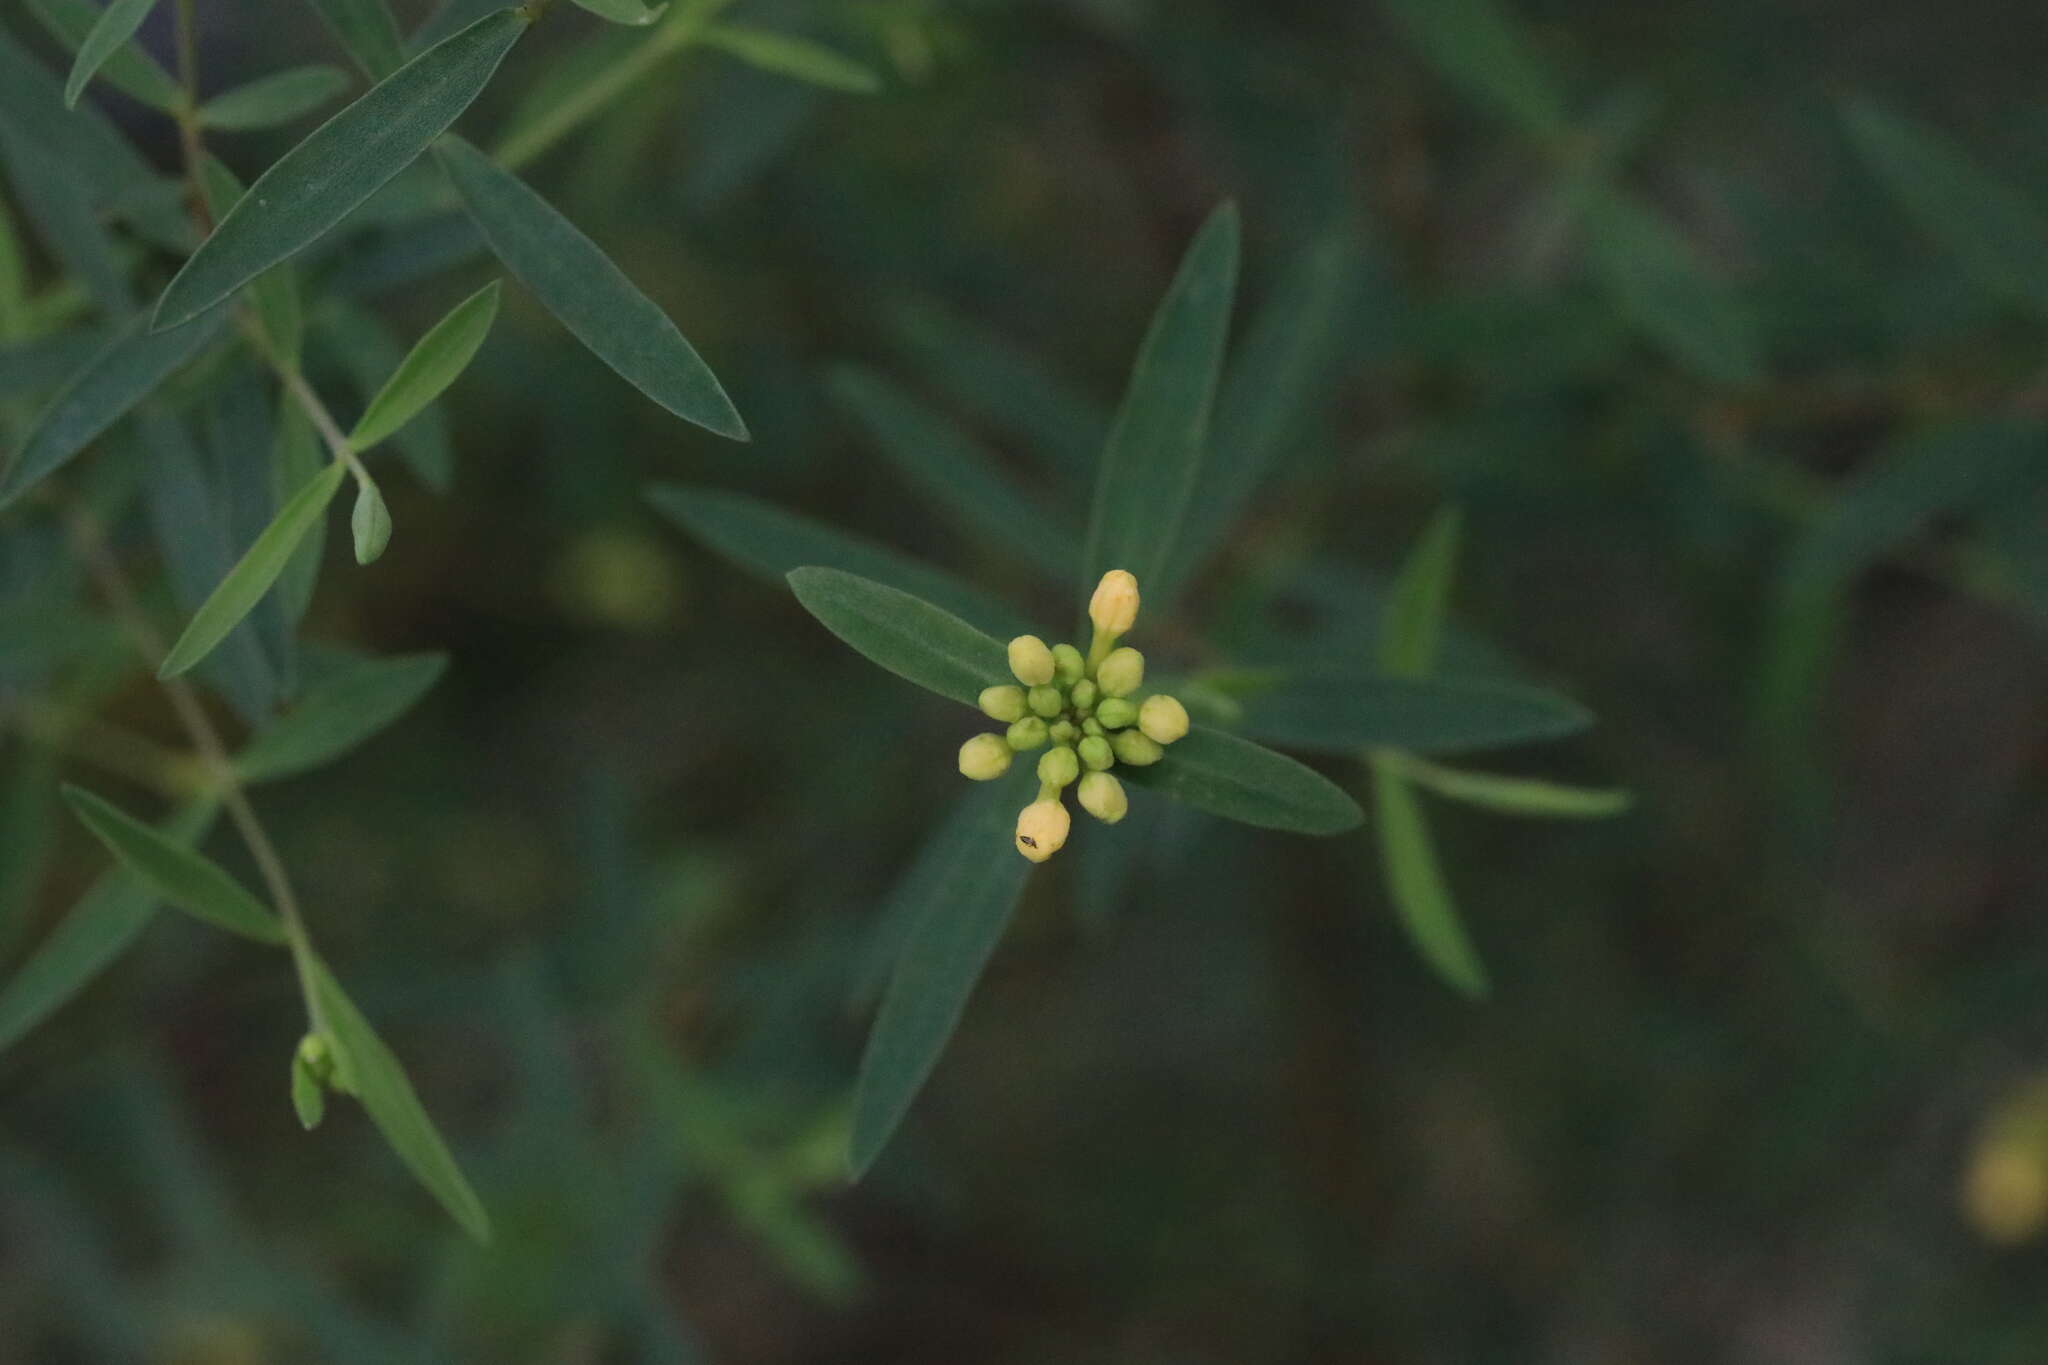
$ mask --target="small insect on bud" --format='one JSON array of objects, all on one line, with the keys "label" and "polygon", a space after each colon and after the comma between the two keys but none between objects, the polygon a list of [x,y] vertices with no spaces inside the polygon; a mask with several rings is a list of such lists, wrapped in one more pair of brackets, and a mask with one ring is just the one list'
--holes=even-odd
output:
[{"label": "small insect on bud", "polygon": [[1073,748],[1062,745],[1051,749],[1038,760],[1037,777],[1041,784],[1062,788],[1073,783],[1080,774],[1080,762]]},{"label": "small insect on bud", "polygon": [[1110,697],[1097,704],[1094,717],[1108,730],[1119,730],[1130,726],[1138,719],[1139,707],[1126,698]]},{"label": "small insect on bud", "polygon": [[1024,752],[1035,749],[1046,742],[1049,732],[1047,724],[1043,719],[1036,716],[1026,716],[1011,725],[1004,737],[1008,747],[1017,752]]},{"label": "small insect on bud", "polygon": [[979,694],[978,705],[982,713],[992,719],[1008,725],[1024,717],[1027,710],[1027,700],[1025,691],[1016,685],[999,685],[986,688]]},{"label": "small insect on bud", "polygon": [[1081,763],[1090,771],[1103,771],[1114,765],[1114,753],[1108,740],[1100,736],[1092,735],[1082,738],[1076,750]]},{"label": "small insect on bud", "polygon": [[1061,684],[1070,685],[1081,679],[1085,672],[1085,659],[1076,647],[1065,642],[1052,647],[1056,679]]},{"label": "small insect on bud", "polygon": [[1049,736],[1054,744],[1073,745],[1080,737],[1080,730],[1072,721],[1060,720],[1049,725]]},{"label": "small insect on bud", "polygon": [[1074,683],[1068,697],[1076,710],[1084,713],[1092,709],[1100,698],[1098,684],[1085,678]]},{"label": "small insect on bud", "polygon": [[1121,635],[1131,629],[1138,613],[1140,602],[1137,580],[1129,571],[1118,569],[1105,573],[1091,597],[1088,616],[1096,629],[1111,636]]},{"label": "small insect on bud", "polygon": [[1020,853],[1032,862],[1044,862],[1064,845],[1070,832],[1071,818],[1063,804],[1056,800],[1038,800],[1023,808],[1018,818],[1015,835],[1015,845]]},{"label": "small insect on bud", "polygon": [[1173,743],[1188,733],[1190,722],[1184,706],[1174,697],[1162,693],[1146,698],[1139,711],[1138,720],[1139,728],[1146,736],[1163,745]]},{"label": "small insect on bud", "polygon": [[1128,811],[1128,799],[1121,783],[1107,772],[1089,772],[1080,779],[1077,795],[1082,808],[1104,823],[1113,824],[1121,820]]},{"label": "small insect on bud", "polygon": [[1009,668],[1019,681],[1030,688],[1051,683],[1055,673],[1054,659],[1051,651],[1041,639],[1034,635],[1022,635],[1010,641],[1007,649]]},{"label": "small insect on bud", "polygon": [[1126,697],[1137,691],[1142,685],[1144,676],[1144,660],[1141,652],[1129,647],[1119,647],[1108,654],[1097,669],[1096,679],[1102,693],[1110,697]]},{"label": "small insect on bud", "polygon": [[1013,752],[1004,737],[989,733],[975,735],[963,743],[958,753],[958,766],[961,774],[973,781],[988,781],[1002,776],[1009,768]]},{"label": "small insect on bud", "polygon": [[1059,716],[1064,708],[1064,698],[1056,686],[1047,684],[1031,687],[1027,695],[1027,705],[1032,713],[1049,721]]},{"label": "small insect on bud", "polygon": [[1109,742],[1118,761],[1131,766],[1146,766],[1159,762],[1164,755],[1163,747],[1138,730],[1121,730],[1110,736]]}]

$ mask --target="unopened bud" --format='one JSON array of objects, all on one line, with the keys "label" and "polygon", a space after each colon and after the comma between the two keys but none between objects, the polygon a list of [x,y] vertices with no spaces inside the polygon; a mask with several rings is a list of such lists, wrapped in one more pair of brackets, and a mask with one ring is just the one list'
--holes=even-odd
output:
[{"label": "unopened bud", "polygon": [[1139,706],[1124,698],[1112,697],[1099,702],[1094,715],[1106,729],[1114,731],[1126,728],[1138,720]]},{"label": "unopened bud", "polygon": [[1139,711],[1138,726],[1146,736],[1161,744],[1171,744],[1187,734],[1190,724],[1188,715],[1183,705],[1174,697],[1162,693],[1146,698]]},{"label": "unopened bud", "polygon": [[1107,731],[1100,720],[1091,715],[1081,721],[1081,729],[1084,735],[1099,737],[1106,735]]},{"label": "unopened bud", "polygon": [[1091,597],[1089,612],[1090,619],[1096,629],[1112,636],[1120,635],[1132,629],[1139,609],[1140,601],[1137,581],[1130,572],[1119,569],[1105,573]]},{"label": "unopened bud", "polygon": [[1027,705],[1032,713],[1049,721],[1059,716],[1064,708],[1064,700],[1057,686],[1046,684],[1031,687],[1027,695]]},{"label": "unopened bud", "polygon": [[1081,763],[1093,772],[1105,770],[1114,765],[1114,753],[1109,742],[1098,734],[1081,738],[1076,751]]},{"label": "unopened bud", "polygon": [[1072,745],[1080,738],[1081,732],[1072,721],[1060,720],[1049,725],[1049,738],[1056,744]]},{"label": "unopened bud", "polygon": [[1055,670],[1052,652],[1040,638],[1034,635],[1023,635],[1010,640],[1007,650],[1009,667],[1018,680],[1029,688],[1051,683]]},{"label": "unopened bud", "polygon": [[1020,853],[1032,862],[1043,862],[1064,845],[1070,831],[1071,818],[1063,804],[1056,800],[1047,799],[1034,802],[1020,811],[1015,834],[1015,845]]},{"label": "unopened bud", "polygon": [[1139,731],[1127,729],[1117,732],[1108,738],[1118,762],[1133,766],[1147,766],[1158,762],[1164,755],[1163,747]]},{"label": "unopened bud", "polygon": [[1069,697],[1076,711],[1085,713],[1093,708],[1100,696],[1098,684],[1085,678],[1073,684]]},{"label": "unopened bud", "polygon": [[1023,689],[1014,685],[998,685],[986,688],[979,694],[978,705],[982,713],[992,719],[1007,724],[1017,721],[1027,713],[1027,699]]},{"label": "unopened bud", "polygon": [[1037,776],[1040,783],[1058,788],[1063,788],[1073,783],[1079,775],[1080,763],[1075,750],[1062,744],[1051,749],[1038,760]]},{"label": "unopened bud", "polygon": [[1144,660],[1141,652],[1129,647],[1119,647],[1108,654],[1097,669],[1096,679],[1103,695],[1111,697],[1126,697],[1137,691],[1142,685],[1144,676]]},{"label": "unopened bud", "polygon": [[1009,726],[1005,739],[1008,747],[1017,752],[1025,752],[1036,748],[1045,743],[1048,737],[1048,727],[1044,720],[1036,716],[1026,716]]},{"label": "unopened bud", "polygon": [[1085,658],[1073,644],[1061,643],[1052,648],[1056,679],[1063,684],[1071,684],[1082,678],[1085,672]]},{"label": "unopened bud", "polygon": [[1013,752],[1004,737],[989,733],[983,733],[972,737],[963,743],[958,753],[958,767],[961,774],[971,780],[986,781],[1002,776],[1009,768]]},{"label": "unopened bud", "polygon": [[1128,799],[1121,783],[1107,772],[1094,771],[1081,778],[1077,796],[1083,809],[1105,823],[1113,824],[1121,820],[1128,811]]}]

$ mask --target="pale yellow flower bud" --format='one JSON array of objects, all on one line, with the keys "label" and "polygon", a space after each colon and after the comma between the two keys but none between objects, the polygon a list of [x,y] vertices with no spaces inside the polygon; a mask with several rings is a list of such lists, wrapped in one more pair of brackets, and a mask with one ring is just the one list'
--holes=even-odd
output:
[{"label": "pale yellow flower bud", "polygon": [[1138,718],[1139,729],[1149,738],[1163,745],[1173,743],[1187,734],[1190,724],[1188,715],[1183,705],[1173,696],[1158,694],[1146,699],[1140,708]]},{"label": "pale yellow flower bud", "polygon": [[958,755],[958,767],[961,774],[971,780],[986,781],[1002,776],[1011,764],[1012,749],[1002,736],[986,733],[973,736],[961,745]]},{"label": "pale yellow flower bud", "polygon": [[978,705],[982,713],[990,718],[1006,724],[1014,723],[1026,714],[1027,700],[1023,689],[1014,685],[999,685],[986,688],[979,694]]},{"label": "pale yellow flower bud", "polygon": [[1129,647],[1120,647],[1110,652],[1098,668],[1096,680],[1102,693],[1110,697],[1126,697],[1137,691],[1142,686],[1144,675],[1144,660],[1141,652]]},{"label": "pale yellow flower bud", "polygon": [[1109,739],[1117,761],[1132,766],[1145,766],[1159,762],[1164,755],[1163,747],[1136,729],[1127,729],[1115,732]]},{"label": "pale yellow flower bud", "polygon": [[1138,613],[1140,602],[1137,580],[1126,570],[1117,569],[1105,573],[1092,596],[1089,608],[1090,619],[1096,629],[1112,636],[1123,634],[1131,629]]},{"label": "pale yellow flower bud", "polygon": [[1047,799],[1034,802],[1021,810],[1016,826],[1015,845],[1020,853],[1032,862],[1044,862],[1064,845],[1070,832],[1071,818],[1063,804],[1056,800]]},{"label": "pale yellow flower bud", "polygon": [[1009,667],[1019,681],[1030,688],[1051,683],[1056,671],[1052,652],[1042,639],[1034,635],[1022,635],[1010,641],[1007,650]]},{"label": "pale yellow flower bud", "polygon": [[1008,747],[1019,753],[1037,748],[1046,742],[1049,732],[1046,722],[1037,716],[1025,716],[1010,726],[1005,737]]},{"label": "pale yellow flower bud", "polygon": [[1121,783],[1107,772],[1096,771],[1088,773],[1081,778],[1077,794],[1079,802],[1085,811],[1106,823],[1113,824],[1121,820],[1128,811],[1128,799]]},{"label": "pale yellow flower bud", "polygon": [[1062,788],[1074,782],[1079,775],[1080,763],[1074,749],[1065,745],[1058,745],[1040,757],[1037,767],[1037,777],[1041,784]]}]

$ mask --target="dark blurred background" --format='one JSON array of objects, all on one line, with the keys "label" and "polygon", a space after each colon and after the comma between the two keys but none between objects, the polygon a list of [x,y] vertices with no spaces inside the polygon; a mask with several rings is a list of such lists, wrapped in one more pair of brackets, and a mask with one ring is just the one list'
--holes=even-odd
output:
[{"label": "dark blurred background", "polygon": [[[1512,0],[1513,50],[1432,42],[1426,4],[1064,0],[744,4],[736,16],[809,34],[884,75],[876,96],[820,91],[707,52],[688,55],[524,171],[675,317],[729,386],[756,439],[734,446],[670,419],[600,366],[518,289],[444,410],[451,488],[386,477],[398,534],[372,571],[333,539],[308,636],[375,652],[449,650],[451,672],[404,724],[334,767],[261,794],[327,953],[407,1064],[497,1220],[496,1244],[470,1247],[348,1106],[302,1136],[284,1094],[299,1002],[269,959],[166,915],[105,980],[0,1058],[0,1362],[930,1362],[2037,1362],[2047,1357],[2048,725],[2042,475],[1945,504],[1805,592],[1797,573],[1906,440],[1994,419],[2039,446],[2048,319],[1984,289],[1856,155],[1840,112],[1857,97],[1935,127],[2022,198],[2048,206],[2047,16],[2034,7]],[[749,492],[944,564],[1056,627],[1076,598],[950,528],[828,397],[835,363],[873,367],[970,427],[1051,501],[1084,509],[1088,465],[1148,316],[1192,231],[1220,199],[1238,200],[1248,233],[1238,333],[1306,252],[1338,258],[1336,331],[1271,482],[1147,651],[1188,664],[1367,659],[1378,587],[1439,504],[1465,507],[1460,623],[1601,717],[1590,736],[1489,766],[1634,790],[1635,810],[1606,823],[1520,822],[1433,806],[1447,867],[1496,990],[1469,1004],[1420,965],[1388,911],[1369,834],[1312,842],[1142,805],[1117,834],[1141,850],[1128,881],[1105,885],[1077,854],[1039,874],[926,1093],[870,1177],[848,1189],[839,1168],[847,1099],[876,990],[877,906],[956,796],[961,715],[841,650],[784,592],[703,550],[642,502],[650,478]],[[457,239],[430,272],[398,229],[356,238],[322,267],[369,323],[412,338],[495,270]],[[201,0],[208,84],[338,55],[307,7]],[[600,28],[559,5],[462,125],[485,138]],[[73,828],[56,868],[0,944],[15,962],[102,863]],[[247,179],[291,139],[227,135],[220,150]],[[105,104],[167,166],[175,151],[146,110]],[[127,724],[172,734],[143,682],[118,702]],[[346,326],[335,328],[324,382],[348,394]]]}]

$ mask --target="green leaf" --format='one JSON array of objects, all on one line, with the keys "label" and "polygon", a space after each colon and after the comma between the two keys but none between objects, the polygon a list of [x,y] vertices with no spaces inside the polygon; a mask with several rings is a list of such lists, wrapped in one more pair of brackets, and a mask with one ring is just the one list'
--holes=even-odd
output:
[{"label": "green leaf", "polygon": [[1017,810],[1030,795],[1016,775],[961,797],[961,808],[921,850],[882,912],[882,919],[910,924],[862,1058],[847,1163],[856,1179],[870,1167],[917,1096],[961,1018],[967,999],[1008,924],[1032,865],[1014,852],[1010,838]]},{"label": "green leaf", "polygon": [[81,42],[65,85],[64,102],[67,107],[75,107],[85,87],[103,64],[129,41],[154,6],[155,0],[111,0]]},{"label": "green leaf", "polygon": [[380,81],[399,69],[405,62],[404,45],[397,23],[385,0],[308,0],[351,57],[371,80]]},{"label": "green leaf", "polygon": [[1585,223],[1588,263],[1594,278],[1622,315],[1680,366],[1709,383],[1738,387],[1758,380],[1762,371],[1752,321],[1722,282],[1714,278],[1691,244],[1648,207],[1618,191],[1604,190],[1588,196]]},{"label": "green leaf", "polygon": [[699,44],[723,51],[763,71],[846,93],[871,94],[881,89],[881,80],[873,70],[827,47],[793,35],[733,24],[714,24],[705,28],[697,37]]},{"label": "green leaf", "polygon": [[1900,209],[1947,253],[1973,282],[1995,297],[2040,313],[2048,313],[2048,222],[2033,199],[1991,175],[1949,138],[1921,122],[1887,112],[1865,99],[1845,101],[1840,111],[1853,148]]},{"label": "green leaf", "polygon": [[666,3],[650,7],[639,0],[573,0],[579,7],[610,22],[628,26],[644,26],[655,22],[667,8]]},{"label": "green leaf", "polygon": [[1312,751],[1352,755],[1367,747],[1391,747],[1426,753],[1460,752],[1551,739],[1581,731],[1593,723],[1591,713],[1570,698],[1539,688],[1511,683],[1453,678],[1416,679],[1354,674],[1302,674],[1244,699],[1243,732],[1275,744]]},{"label": "green leaf", "polygon": [[800,603],[832,633],[878,666],[939,695],[973,706],[984,688],[1010,680],[1006,646],[929,602],[865,578],[833,568],[811,566],[795,569],[786,576]]},{"label": "green leaf", "polygon": [[21,49],[4,31],[0,31],[0,123],[67,170],[87,200],[103,210],[162,183],[150,166],[107,118],[91,107],[66,111],[60,86],[37,60]]},{"label": "green leaf", "polygon": [[1446,767],[1410,754],[1390,750],[1377,753],[1374,761],[1416,785],[1444,797],[1505,815],[1571,819],[1602,818],[1623,813],[1634,803],[1631,792],[1618,789],[1590,789],[1533,779],[1472,772]]},{"label": "green leaf", "polygon": [[710,369],[659,307],[641,293],[595,244],[515,176],[460,139],[450,137],[436,151],[474,220],[497,256],[585,346],[646,395],[676,415],[732,439],[748,440],[746,426]]},{"label": "green leaf", "polygon": [[[262,272],[249,287],[267,343],[280,359],[295,367],[301,355],[304,335],[304,314],[294,266],[287,261]],[[217,221],[231,211],[246,192],[236,177],[217,157],[207,156],[202,164],[202,180],[211,213]]]},{"label": "green leaf", "polygon": [[1059,581],[1071,572],[1079,532],[1018,491],[1010,481],[995,470],[993,458],[957,427],[917,403],[899,388],[873,372],[851,365],[833,369],[827,382],[832,396],[866,428],[882,455],[917,490],[979,546],[1011,553]]},{"label": "green leaf", "polygon": [[[130,96],[161,111],[172,112],[182,103],[182,93],[176,81],[157,61],[131,42],[121,44],[107,55],[98,72],[101,77]],[[29,0],[29,7],[65,48],[77,53],[105,12],[84,0]]]},{"label": "green leaf", "polygon": [[930,601],[983,630],[1007,640],[1032,629],[1026,620],[1007,605],[947,573],[881,545],[745,495],[676,484],[658,484],[645,490],[650,504],[716,552],[749,571],[786,588],[789,571],[808,565],[821,565],[858,575]]},{"label": "green leaf", "polygon": [[1437,659],[1461,535],[1462,519],[1456,508],[1447,508],[1437,514],[1405,562],[1393,586],[1379,646],[1380,670],[1394,678],[1419,678],[1434,670]]},{"label": "green leaf", "polygon": [[[402,364],[409,350],[375,312],[330,293],[320,310],[314,335],[321,351],[347,375],[365,405]],[[421,410],[388,440],[418,479],[437,492],[447,492],[454,479],[454,455],[444,411],[431,405]]]},{"label": "green leaf", "polygon": [[1487,975],[1460,922],[1418,801],[1398,773],[1376,761],[1372,769],[1376,822],[1387,889],[1403,925],[1421,956],[1451,985],[1471,998],[1482,998],[1490,991]]},{"label": "green leaf", "polygon": [[[306,411],[288,392],[281,397],[274,429],[272,468],[273,500],[280,508],[295,491],[320,475],[326,459]],[[302,622],[316,589],[326,538],[326,519],[315,518],[278,578],[277,589],[286,627],[293,630]]]},{"label": "green leaf", "polygon": [[[161,897],[123,863],[102,874],[17,971],[0,994],[0,1050],[11,1045],[73,997],[125,950],[146,926]],[[217,803],[207,800],[188,804],[164,823],[157,837],[177,845],[187,845],[204,835],[218,813]]]},{"label": "green leaf", "polygon": [[299,774],[338,758],[384,730],[414,706],[444,673],[449,657],[439,653],[410,655],[351,664],[329,679],[308,688],[291,708],[269,724],[236,755],[235,764],[244,781],[255,783]]},{"label": "green leaf", "polygon": [[411,163],[470,105],[531,21],[523,9],[506,9],[486,16],[404,65],[318,128],[264,172],[171,281],[156,307],[153,328],[171,329],[224,298],[258,274],[311,244]]},{"label": "green leaf", "polygon": [[1117,776],[1214,815],[1265,828],[1319,835],[1342,833],[1359,825],[1364,817],[1356,802],[1335,784],[1299,762],[1234,735],[1199,725],[1169,747],[1160,763],[1144,767],[1118,766]]},{"label": "green leaf", "polygon": [[66,784],[61,792],[88,829],[114,856],[166,902],[216,926],[266,944],[281,945],[287,941],[281,925],[273,913],[216,864],[199,853],[127,815],[90,791]]},{"label": "green leaf", "polygon": [[1430,63],[1469,98],[1506,119],[1525,133],[1547,139],[1568,132],[1565,104],[1552,75],[1501,6],[1490,0],[1384,0],[1384,6]]},{"label": "green leaf", "polygon": [[490,1241],[490,1219],[420,1102],[400,1063],[343,991],[324,963],[312,957],[308,964],[313,994],[331,1030],[330,1043],[335,1053],[335,1082],[339,1089],[357,1096],[392,1149],[465,1231],[481,1243]]},{"label": "green leaf", "polygon": [[1082,574],[1083,592],[1090,590],[1105,571],[1121,567],[1135,575],[1150,604],[1164,609],[1163,578],[1201,471],[1208,422],[1227,336],[1239,257],[1239,221],[1235,204],[1224,203],[1199,231],[1148,328],[1103,454],[1095,490]]},{"label": "green leaf", "polygon": [[470,362],[485,339],[497,314],[502,284],[495,279],[457,305],[419,340],[366,408],[349,435],[350,444],[359,451],[367,450],[395,432],[451,385]]},{"label": "green leaf", "polygon": [[266,129],[294,121],[331,101],[349,86],[349,78],[339,67],[320,64],[287,69],[215,96],[200,107],[197,117],[204,126],[226,132]]},{"label": "green leaf", "polygon": [[387,546],[392,532],[392,522],[380,489],[373,479],[360,479],[351,517],[354,554],[359,565],[368,565],[380,558]]},{"label": "green leaf", "polygon": [[178,331],[158,335],[145,331],[140,319],[130,323],[66,384],[40,416],[0,480],[0,509],[8,505],[72,458],[213,341],[227,318],[221,309]]},{"label": "green leaf", "polygon": [[0,125],[0,162],[19,201],[46,246],[68,274],[75,277],[102,313],[112,318],[125,318],[134,308],[126,260],[73,166],[53,154],[53,150],[25,139],[8,126]]},{"label": "green leaf", "polygon": [[293,496],[198,610],[161,665],[158,676],[166,679],[186,672],[206,656],[257,604],[283,571],[302,539],[330,504],[348,470],[338,461],[332,462]]}]

